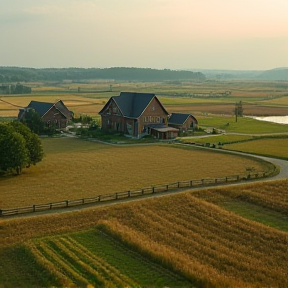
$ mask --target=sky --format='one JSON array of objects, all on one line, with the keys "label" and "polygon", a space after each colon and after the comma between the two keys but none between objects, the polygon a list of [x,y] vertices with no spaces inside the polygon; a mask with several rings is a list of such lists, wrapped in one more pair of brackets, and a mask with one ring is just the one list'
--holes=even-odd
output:
[{"label": "sky", "polygon": [[137,67],[163,69],[222,69],[245,70],[266,70],[278,67],[288,67],[288,0],[0,0],[0,66],[11,66],[45,68],[81,67],[82,68]]}]

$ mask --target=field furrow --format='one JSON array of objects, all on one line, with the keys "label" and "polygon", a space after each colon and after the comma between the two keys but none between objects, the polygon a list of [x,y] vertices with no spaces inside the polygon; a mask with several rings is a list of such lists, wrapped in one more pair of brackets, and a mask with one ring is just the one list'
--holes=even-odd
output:
[{"label": "field furrow", "polygon": [[85,277],[83,277],[75,267],[66,259],[58,253],[48,244],[43,241],[42,241],[38,243],[37,248],[39,249],[43,256],[47,258],[50,262],[54,264],[57,270],[58,271],[67,276],[71,283],[76,283],[81,287],[83,287],[89,284]]},{"label": "field furrow", "polygon": [[119,270],[112,266],[107,263],[103,258],[97,257],[97,255],[92,253],[82,245],[71,237],[61,237],[59,240],[66,246],[60,245],[65,249],[69,249],[70,253],[76,254],[81,260],[86,262],[89,266],[94,268],[95,272],[98,270],[97,275],[101,274],[106,278],[110,278],[112,282],[116,284],[117,287],[121,287],[132,286],[137,284],[133,280],[122,274]]}]

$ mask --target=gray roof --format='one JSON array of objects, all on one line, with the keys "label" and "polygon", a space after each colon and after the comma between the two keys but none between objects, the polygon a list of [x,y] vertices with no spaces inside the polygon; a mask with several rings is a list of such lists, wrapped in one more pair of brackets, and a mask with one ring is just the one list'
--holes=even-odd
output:
[{"label": "gray roof", "polygon": [[28,108],[32,108],[39,114],[40,114],[41,117],[48,111],[53,107],[54,103],[41,102],[35,101],[31,101],[27,107]]},{"label": "gray roof", "polygon": [[124,117],[134,118],[138,118],[144,111],[153,98],[156,97],[166,114],[168,115],[168,113],[154,94],[150,93],[143,93],[125,92],[121,92],[119,96],[115,96],[111,97],[109,101],[107,103],[99,113],[100,114],[103,112],[110,102],[113,99],[121,111]]},{"label": "gray roof", "polygon": [[35,101],[32,100],[26,108],[31,108],[42,117],[54,106],[59,111],[67,118],[72,118],[72,112],[68,110],[68,109],[61,100],[60,100],[55,103],[51,103]]},{"label": "gray roof", "polygon": [[185,123],[188,118],[189,116],[190,118],[190,116],[194,118],[197,124],[197,120],[192,114],[180,113],[172,113],[168,120],[168,124],[177,124],[181,125]]}]

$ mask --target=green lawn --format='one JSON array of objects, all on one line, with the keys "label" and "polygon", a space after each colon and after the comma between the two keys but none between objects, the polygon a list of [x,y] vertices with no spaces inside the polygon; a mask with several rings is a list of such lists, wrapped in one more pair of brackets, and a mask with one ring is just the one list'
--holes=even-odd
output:
[{"label": "green lawn", "polygon": [[254,154],[258,154],[266,156],[275,157],[288,160],[288,138],[266,138],[268,139],[262,138],[264,139],[259,139],[240,143],[236,143],[225,145],[222,147],[225,149],[240,151],[246,152]]},{"label": "green lawn", "polygon": [[238,122],[235,121],[235,117],[209,115],[205,116],[198,117],[199,125],[201,127],[213,127],[230,132],[252,134],[287,133],[288,129],[287,125],[283,125],[264,121],[261,121],[246,117],[238,117]]},{"label": "green lawn", "polygon": [[248,219],[261,223],[268,226],[276,228],[276,229],[288,232],[288,217],[276,211],[270,209],[264,208],[260,206],[246,202],[232,199],[228,201],[218,203],[221,207],[229,211],[237,214]]}]

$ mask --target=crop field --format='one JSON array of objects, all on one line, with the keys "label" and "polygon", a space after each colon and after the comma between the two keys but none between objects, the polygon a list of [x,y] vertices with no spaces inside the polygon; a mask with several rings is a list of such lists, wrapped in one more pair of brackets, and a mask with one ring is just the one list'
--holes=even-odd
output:
[{"label": "crop field", "polygon": [[193,195],[207,201],[218,205],[228,210],[250,219],[278,229],[288,232],[288,180],[281,181],[271,182],[246,185],[245,187],[233,187],[201,191],[202,192],[194,192]]},{"label": "crop field", "polygon": [[[287,249],[288,245],[287,227],[276,227],[281,220],[287,219],[288,191],[287,180],[252,184],[230,188],[220,188],[189,192],[102,208],[89,209],[77,212],[3,221],[1,225],[1,234],[7,237],[0,237],[0,287],[168,287],[256,287],[288,287]],[[233,200],[240,208],[250,204],[275,214],[266,216],[264,222],[258,214],[251,221],[248,215],[236,211],[229,212],[226,204]]]},{"label": "crop field", "polygon": [[204,151],[194,148],[179,148],[168,145],[128,146],[112,146],[73,138],[43,139],[44,151],[46,155],[41,163],[28,169],[24,169],[23,174],[18,177],[0,178],[0,205],[1,209],[21,207],[34,204],[41,204],[66,200],[72,200],[142,188],[153,185],[170,183],[195,179],[222,177],[230,175],[245,175],[247,167],[254,167],[255,171],[263,172],[272,170],[271,164],[247,158],[208,151]]},{"label": "crop field", "polygon": [[241,151],[250,153],[263,155],[267,156],[276,157],[288,160],[288,138],[272,138],[268,139],[259,139],[251,141],[239,143],[235,143],[224,145],[223,148],[226,149],[238,151]]},{"label": "crop field", "polygon": [[[288,213],[288,184],[286,180],[183,192],[172,195],[103,207],[97,207],[66,213],[59,213],[19,218],[0,218],[0,287],[36,288],[41,287],[93,288],[100,287],[151,287],[231,288],[288,287]],[[45,155],[43,161],[28,169],[24,169],[21,176],[0,177],[0,208],[5,209],[91,197],[181,181],[245,174],[249,171],[268,172],[274,169],[273,165],[259,160],[226,154],[219,149],[204,150],[190,145],[186,147],[174,144],[132,145],[106,145],[93,141],[64,138],[42,138]],[[239,116],[237,124],[233,115],[235,102],[242,101],[245,115],[262,116],[277,116],[288,115],[287,83],[243,81],[218,81],[166,83],[127,83],[91,81],[87,83],[31,83],[32,95],[0,95],[0,117],[17,117],[19,107],[25,107],[32,100],[55,103],[60,98],[75,115],[87,114],[95,118],[107,100],[123,91],[155,93],[168,112],[180,112],[191,113],[196,116],[202,129],[213,127],[230,132],[242,133],[247,135],[224,135],[210,136],[197,143],[243,142],[223,145],[224,149],[242,151],[287,159],[288,138],[255,139],[250,134],[288,133],[286,126]],[[187,142],[197,142],[192,138]]]},{"label": "crop field", "polygon": [[112,96],[117,96],[122,91],[155,93],[163,103],[169,113],[180,112],[191,113],[195,115],[206,113],[233,115],[235,102],[243,101],[244,115],[263,116],[288,115],[287,88],[288,84],[275,82],[232,81],[190,82],[183,82],[178,84],[168,83],[160,83],[126,82],[120,83],[105,81],[104,82],[91,80],[90,83],[40,83],[27,83],[26,85],[32,87],[32,93],[24,95],[0,95],[0,98],[16,106],[9,105],[0,101],[0,117],[17,117],[19,107],[26,107],[31,100],[47,102],[54,102],[60,99],[64,101],[65,105],[70,109],[77,114],[87,114],[93,117],[96,117],[106,101]]}]

